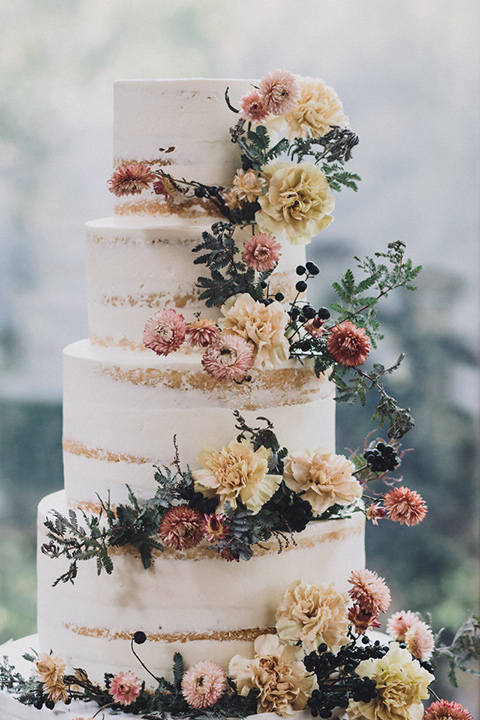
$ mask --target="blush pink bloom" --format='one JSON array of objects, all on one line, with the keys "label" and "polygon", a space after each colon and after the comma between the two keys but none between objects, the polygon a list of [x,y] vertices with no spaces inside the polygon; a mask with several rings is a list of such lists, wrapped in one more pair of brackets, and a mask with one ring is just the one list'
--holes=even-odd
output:
[{"label": "blush pink bloom", "polygon": [[386,513],[384,508],[380,504],[376,503],[371,503],[366,510],[366,519],[371,520],[374,525],[378,525],[378,520],[386,518]]},{"label": "blush pink bloom", "polygon": [[184,675],[182,679],[181,687],[183,696],[189,705],[198,709],[213,707],[224,693],[227,686],[227,680],[225,671],[216,663],[209,661],[201,661],[190,667]]},{"label": "blush pink bloom", "polygon": [[159,534],[164,544],[177,550],[185,550],[197,545],[203,537],[203,528],[204,517],[199,511],[184,505],[179,505],[171,508],[165,513],[160,524],[159,530]]},{"label": "blush pink bloom", "polygon": [[298,81],[293,74],[287,71],[276,70],[262,77],[259,84],[259,94],[264,106],[268,112],[276,116],[284,115],[294,109],[300,96],[300,90]]},{"label": "blush pink bloom", "polygon": [[220,338],[218,342],[212,345],[207,349],[202,358],[202,366],[207,373],[216,379],[221,381],[230,380],[234,380],[238,382],[243,380],[248,370],[253,366],[254,356],[253,350],[249,343],[242,337],[234,335],[227,335]]},{"label": "blush pink bloom", "polygon": [[348,592],[354,602],[358,603],[361,608],[373,614],[380,612],[385,613],[388,609],[391,602],[391,597],[390,592],[383,578],[379,577],[376,572],[365,569],[352,571],[348,580],[352,587]]},{"label": "blush pink bloom", "polygon": [[342,365],[347,366],[357,366],[363,364],[367,359],[370,349],[370,341],[364,329],[356,326],[349,321],[344,321],[343,323],[335,326],[331,329],[327,342],[327,349],[334,359]]},{"label": "blush pink bloom", "polygon": [[242,259],[248,268],[260,272],[268,271],[274,269],[280,259],[282,248],[281,244],[277,242],[272,235],[265,233],[258,233],[245,242],[242,254]]},{"label": "blush pink bloom", "polygon": [[405,641],[407,648],[415,658],[424,661],[429,660],[432,656],[435,645],[433,634],[431,628],[424,622],[419,620],[409,628],[408,628],[405,634]]},{"label": "blush pink bloom", "polygon": [[384,496],[383,502],[389,518],[394,521],[411,526],[418,524],[423,520],[427,512],[427,507],[423,499],[420,494],[402,486],[391,490]]},{"label": "blush pink bloom", "polygon": [[155,313],[147,322],[144,329],[143,341],[145,346],[159,355],[167,355],[172,352],[178,350],[183,343],[185,339],[188,327],[182,315],[178,313],[173,309],[164,309]]},{"label": "blush pink bloom", "polygon": [[209,319],[200,318],[189,323],[187,331],[187,341],[190,346],[196,348],[207,348],[218,340],[220,335],[220,330],[214,321]]},{"label": "blush pink bloom", "polygon": [[141,680],[132,672],[125,673],[121,672],[112,679],[110,684],[109,691],[115,702],[125,706],[132,704],[140,694]]},{"label": "blush pink bloom", "polygon": [[261,123],[269,114],[262,101],[262,98],[257,90],[254,90],[241,98],[240,104],[241,108],[240,115],[245,119],[253,123]]},{"label": "blush pink bloom", "polygon": [[322,336],[327,331],[324,327],[324,321],[316,316],[312,321],[304,325],[304,330],[309,333],[310,336],[317,338]]},{"label": "blush pink bloom", "polygon": [[225,523],[226,516],[222,514],[216,514],[214,513],[209,515],[204,516],[204,519],[202,527],[203,535],[208,542],[214,542],[218,540],[223,539],[228,535],[229,531]]},{"label": "blush pink bloom", "polygon": [[155,181],[156,177],[145,164],[133,163],[131,164],[123,165],[117,168],[108,182],[109,186],[109,190],[117,196],[130,195],[138,194],[149,187],[151,183]]},{"label": "blush pink bloom", "polygon": [[404,642],[406,632],[411,626],[419,622],[419,618],[417,614],[411,611],[404,611],[402,610],[392,615],[387,622],[386,631],[389,636],[400,642]]},{"label": "blush pink bloom", "polygon": [[468,710],[458,703],[453,701],[440,700],[433,703],[426,709],[424,716],[424,720],[473,720],[473,716]]}]

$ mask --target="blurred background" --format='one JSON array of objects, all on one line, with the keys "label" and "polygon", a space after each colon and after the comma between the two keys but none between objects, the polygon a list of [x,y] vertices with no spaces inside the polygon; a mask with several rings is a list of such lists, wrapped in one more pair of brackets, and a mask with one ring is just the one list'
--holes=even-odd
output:
[{"label": "blurred background", "polygon": [[[416,451],[406,454],[402,467],[405,484],[420,491],[429,505],[429,516],[415,529],[384,524],[368,530],[368,566],[385,577],[394,597],[394,608],[432,612],[434,626],[451,632],[478,604],[477,481],[478,376],[477,371],[478,311],[479,58],[477,49],[480,25],[477,0],[296,0],[295,4],[282,0],[133,0],[13,0],[0,6],[0,438],[0,641],[35,631],[35,541],[36,505],[41,496],[63,486],[61,454],[61,352],[64,345],[87,335],[83,222],[111,214],[112,201],[105,184],[111,173],[113,80],[124,78],[185,77],[199,76],[256,78],[277,67],[322,78],[336,89],[361,141],[348,168],[363,176],[358,195],[346,190],[337,197],[335,221],[312,248],[312,258],[322,266],[313,301],[325,305],[331,300],[330,284],[352,264],[352,255],[372,254],[394,240],[404,241],[415,264],[424,265],[416,293],[401,292],[387,301],[382,315],[386,338],[377,359],[391,365],[403,349],[408,358],[391,382],[392,393],[411,409],[418,423],[405,442]],[[337,449],[357,449],[372,428],[368,409],[338,406]],[[475,715],[477,684],[462,677],[460,698]]]}]

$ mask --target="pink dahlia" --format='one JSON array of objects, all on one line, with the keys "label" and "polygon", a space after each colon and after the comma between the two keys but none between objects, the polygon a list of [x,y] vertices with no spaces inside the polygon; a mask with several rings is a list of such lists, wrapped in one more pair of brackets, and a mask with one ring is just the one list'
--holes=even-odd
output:
[{"label": "pink dahlia", "polygon": [[108,182],[109,186],[109,190],[117,196],[130,195],[138,194],[149,187],[156,177],[145,164],[133,163],[131,164],[123,165],[117,168]]},{"label": "pink dahlia", "polygon": [[386,630],[387,634],[391,637],[400,642],[404,642],[406,632],[411,626],[419,622],[419,618],[417,614],[411,611],[402,611],[397,612],[390,617],[387,623]]},{"label": "pink dahlia", "polygon": [[254,356],[253,349],[245,339],[239,336],[233,335],[225,335],[207,349],[202,358],[202,364],[205,371],[213,377],[221,381],[228,380],[240,381],[244,379],[247,372],[253,365]]},{"label": "pink dahlia", "polygon": [[124,673],[120,671],[112,680],[110,684],[109,691],[115,702],[125,706],[132,704],[140,694],[141,684],[141,680],[132,672]]},{"label": "pink dahlia", "polygon": [[386,513],[384,508],[380,504],[376,503],[371,503],[366,510],[366,519],[371,520],[374,525],[378,525],[378,520],[386,518]]},{"label": "pink dahlia", "polygon": [[424,661],[429,660],[432,656],[435,645],[433,634],[431,628],[424,622],[419,620],[409,628],[408,628],[405,634],[405,641],[407,648],[415,658]]},{"label": "pink dahlia", "polygon": [[352,571],[347,581],[353,586],[348,592],[351,598],[363,609],[374,614],[386,612],[390,606],[391,600],[390,592],[383,578],[379,577],[376,572],[366,569]]},{"label": "pink dahlia", "polygon": [[394,521],[411,526],[418,524],[423,520],[427,512],[427,507],[422,497],[416,492],[402,486],[391,490],[385,496],[383,501],[389,518]]},{"label": "pink dahlia", "polygon": [[258,91],[255,90],[242,97],[240,102],[241,108],[240,115],[245,119],[255,123],[260,123],[270,114],[263,104],[262,99]]},{"label": "pink dahlia", "polygon": [[298,81],[293,74],[287,71],[276,70],[262,77],[259,84],[259,94],[264,106],[268,112],[277,116],[286,114],[294,109],[300,96],[300,89]]},{"label": "pink dahlia", "polygon": [[367,358],[370,350],[370,341],[364,329],[356,326],[349,321],[344,321],[342,324],[334,326],[331,330],[327,342],[327,350],[337,362],[345,366],[357,366],[363,364]]},{"label": "pink dahlia", "polygon": [[362,634],[366,633],[370,629],[380,627],[377,614],[371,612],[357,604],[354,605],[348,609],[348,621],[355,627],[356,631]]},{"label": "pink dahlia", "polygon": [[179,349],[185,339],[188,327],[182,315],[177,313],[174,309],[164,309],[155,313],[147,322],[144,329],[143,340],[145,347],[149,348],[159,355],[166,355]]},{"label": "pink dahlia", "polygon": [[184,675],[182,679],[181,687],[183,696],[189,705],[198,709],[203,709],[209,707],[213,707],[224,693],[227,686],[227,680],[225,671],[216,663],[209,661],[201,661],[190,667]]},{"label": "pink dahlia", "polygon": [[200,318],[189,323],[187,331],[187,341],[191,347],[198,348],[204,348],[208,347],[218,340],[220,334],[220,330],[214,321],[209,319]]},{"label": "pink dahlia", "polygon": [[202,527],[203,535],[210,543],[225,538],[229,531],[225,523],[226,517],[222,514],[216,514],[214,513],[209,515],[204,516],[204,521]]},{"label": "pink dahlia", "polygon": [[261,233],[251,236],[245,243],[241,258],[248,268],[260,272],[268,271],[274,269],[280,259],[282,248],[281,244],[277,242],[273,236],[266,233]]},{"label": "pink dahlia", "polygon": [[179,505],[171,508],[165,513],[160,524],[159,530],[159,534],[164,544],[177,550],[185,550],[194,547],[199,543],[203,536],[203,531],[202,529],[204,517],[199,511],[184,505]]},{"label": "pink dahlia", "polygon": [[441,700],[431,704],[426,710],[424,716],[424,720],[473,720],[473,716],[468,710],[458,703],[451,701]]}]

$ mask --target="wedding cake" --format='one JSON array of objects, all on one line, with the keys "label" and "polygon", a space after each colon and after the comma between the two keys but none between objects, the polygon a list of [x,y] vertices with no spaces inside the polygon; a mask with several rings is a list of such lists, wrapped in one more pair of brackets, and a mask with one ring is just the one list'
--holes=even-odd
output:
[{"label": "wedding cake", "polygon": [[[20,702],[5,692],[0,696],[0,717],[19,718],[50,714],[90,719],[99,707],[134,715],[167,711],[179,715],[211,711],[230,694],[225,715],[270,711],[285,716],[309,707],[322,717],[333,717],[336,701],[355,718],[376,700],[375,682],[359,672],[354,694],[319,698],[320,669],[312,654],[342,653],[352,667],[393,652],[416,669],[418,690],[408,706],[416,718],[432,675],[402,647],[370,643],[360,652],[348,624],[360,635],[377,626],[377,615],[388,608],[390,594],[380,577],[364,568],[364,522],[389,516],[412,525],[425,515],[424,502],[404,487],[378,494],[376,503],[362,504],[362,488],[399,465],[395,442],[406,416],[397,414],[390,431],[393,442],[366,448],[360,460],[335,453],[335,382],[346,393],[345,373],[364,364],[376,334],[352,303],[334,324],[326,308],[314,309],[306,299],[307,283],[319,270],[305,259],[305,245],[332,222],[333,190],[356,186],[357,177],[343,167],[357,141],[335,92],[321,81],[276,71],[256,83],[237,80],[167,80],[121,81],[115,85],[113,217],[87,223],[89,339],[71,344],[64,352],[64,489],[43,499],[39,507],[38,568],[38,642],[29,658],[30,639],[5,649],[11,657],[24,650],[34,669],[33,681],[19,688]],[[375,285],[368,280],[357,295]],[[398,245],[387,256],[393,263]]]}]

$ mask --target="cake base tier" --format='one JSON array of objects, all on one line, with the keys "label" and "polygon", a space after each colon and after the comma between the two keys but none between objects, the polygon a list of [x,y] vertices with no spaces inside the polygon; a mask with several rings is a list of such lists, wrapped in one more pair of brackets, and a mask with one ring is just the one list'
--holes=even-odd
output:
[{"label": "cake base tier", "polygon": [[38,570],[38,626],[41,650],[47,653],[52,649],[72,667],[83,667],[96,682],[102,678],[105,671],[114,672],[132,670],[140,677],[149,680],[132,652],[131,645],[134,632],[143,631],[148,639],[139,649],[139,654],[146,666],[157,675],[167,676],[171,671],[174,653],[180,652],[188,666],[203,660],[213,660],[226,669],[233,655],[253,656],[254,641],[259,635],[275,631],[275,614],[287,587],[298,579],[310,584],[333,583],[340,592],[348,589],[348,578],[352,570],[364,568],[364,515],[357,511],[350,518],[311,522],[303,532],[294,534],[281,550],[276,538],[253,548],[254,554],[250,561],[228,562],[207,545],[200,545],[182,553],[166,548],[164,552],[155,551],[153,565],[146,571],[137,552],[129,546],[110,549],[114,570],[110,576],[104,571],[98,576],[95,560],[79,561],[76,582],[52,584],[69,566],[64,557],[53,559],[40,551],[46,540],[45,516],[52,510],[65,515],[67,508],[64,491],[45,497],[39,505]]}]

